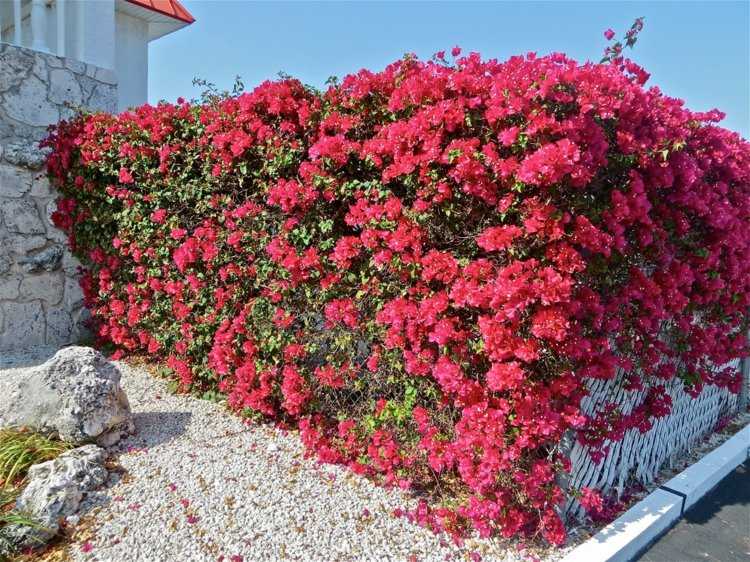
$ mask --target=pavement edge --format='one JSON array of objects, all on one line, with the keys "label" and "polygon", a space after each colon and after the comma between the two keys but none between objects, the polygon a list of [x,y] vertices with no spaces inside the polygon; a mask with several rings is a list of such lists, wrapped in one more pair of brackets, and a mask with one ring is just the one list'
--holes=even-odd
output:
[{"label": "pavement edge", "polygon": [[750,423],[723,444],[655,490],[593,536],[567,554],[560,562],[629,562],[681,518],[684,512],[717,485],[720,481],[740,464],[750,457]]}]

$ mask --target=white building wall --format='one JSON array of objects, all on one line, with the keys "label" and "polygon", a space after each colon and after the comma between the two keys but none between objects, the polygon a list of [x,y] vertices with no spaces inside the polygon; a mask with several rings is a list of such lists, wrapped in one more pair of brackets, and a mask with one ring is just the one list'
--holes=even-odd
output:
[{"label": "white building wall", "polygon": [[77,40],[79,53],[71,53],[75,58],[103,68],[115,68],[115,6],[113,1],[72,0],[71,4],[78,4],[77,11],[80,21]]},{"label": "white building wall", "polygon": [[[57,18],[58,2],[44,3],[44,27],[45,47],[43,51],[71,58],[103,68],[114,69],[115,63],[115,1],[95,0],[64,0],[65,28],[63,32],[65,37],[64,53],[57,52]],[[21,4],[21,46],[33,49],[31,22],[31,3],[24,0]],[[2,22],[3,41],[14,43],[13,16],[10,0],[0,0],[0,14]]]},{"label": "white building wall", "polygon": [[117,11],[115,17],[115,69],[118,79],[118,112],[147,102],[148,73],[148,22]]},{"label": "white building wall", "polygon": [[[0,0],[0,41],[15,44],[41,52],[54,54],[71,60],[70,64],[74,66],[76,61],[115,71],[119,85],[117,110],[121,111],[147,102],[148,76],[148,42],[184,27],[186,23],[124,0],[22,0],[17,4],[12,0]],[[19,22],[20,38],[15,32],[15,21]]]}]

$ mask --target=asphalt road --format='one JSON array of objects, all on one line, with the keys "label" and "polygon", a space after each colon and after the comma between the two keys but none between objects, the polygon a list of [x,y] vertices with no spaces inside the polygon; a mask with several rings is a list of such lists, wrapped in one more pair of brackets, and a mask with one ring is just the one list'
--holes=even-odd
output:
[{"label": "asphalt road", "polygon": [[687,511],[682,519],[669,531],[658,540],[641,556],[637,558],[638,562],[750,562],[750,460],[748,460],[723,479],[718,486]]}]

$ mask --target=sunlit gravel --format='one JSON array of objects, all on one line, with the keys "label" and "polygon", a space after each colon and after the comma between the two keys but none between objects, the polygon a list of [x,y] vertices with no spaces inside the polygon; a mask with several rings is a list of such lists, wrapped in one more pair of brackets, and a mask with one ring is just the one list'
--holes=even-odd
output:
[{"label": "sunlit gravel", "polygon": [[[166,383],[140,368],[120,363],[124,386],[134,413],[137,432],[109,450],[113,460],[123,471],[112,471],[108,485],[85,500],[69,553],[75,561],[207,561],[246,562],[252,560],[477,560],[534,560],[530,553],[498,542],[469,540],[461,547],[392,513],[413,501],[398,490],[386,490],[341,468],[305,459],[298,435],[267,425],[246,425],[219,404],[169,392]],[[0,392],[19,372],[11,367],[34,365],[51,356],[54,350],[37,349],[31,352],[0,356]]]}]

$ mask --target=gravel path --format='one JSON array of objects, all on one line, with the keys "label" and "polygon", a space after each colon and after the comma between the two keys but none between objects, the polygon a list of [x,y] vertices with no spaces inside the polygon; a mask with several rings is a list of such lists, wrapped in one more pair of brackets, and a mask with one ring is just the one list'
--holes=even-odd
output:
[{"label": "gravel path", "polygon": [[[235,562],[255,560],[471,560],[474,552],[481,554],[483,560],[514,561],[534,559],[503,543],[469,540],[460,548],[445,539],[391,514],[411,501],[398,491],[382,489],[342,468],[303,459],[303,449],[297,436],[266,425],[246,425],[219,405],[187,396],[169,394],[165,382],[122,362],[123,382],[135,416],[136,434],[115,446],[110,452],[125,472],[110,474],[110,484],[84,501],[82,522],[68,551],[74,561],[218,561]],[[55,351],[38,349],[25,353],[0,356],[0,389],[14,381],[15,367],[37,365]]]}]

